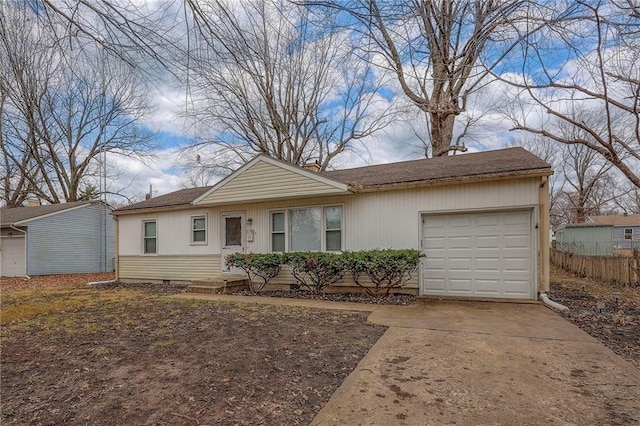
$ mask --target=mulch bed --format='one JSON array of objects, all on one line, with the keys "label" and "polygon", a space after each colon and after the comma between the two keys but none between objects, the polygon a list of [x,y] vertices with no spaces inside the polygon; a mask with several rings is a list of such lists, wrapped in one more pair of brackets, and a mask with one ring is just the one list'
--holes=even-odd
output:
[{"label": "mulch bed", "polygon": [[[565,318],[579,327],[589,334],[602,342],[614,352],[640,368],[640,287],[626,287],[582,278],[556,269],[552,272],[551,287],[549,294],[551,299],[568,307],[571,311],[560,314]],[[604,303],[604,309],[598,309],[598,302]]]},{"label": "mulch bed", "polygon": [[352,302],[370,304],[399,305],[408,305],[414,302],[416,298],[414,295],[398,294],[393,294],[377,297],[372,297],[364,293],[324,293],[318,294],[302,290],[278,291],[268,291],[252,292],[248,290],[244,290],[232,293],[235,295],[250,296],[279,297],[300,299],[319,300],[345,302]]}]

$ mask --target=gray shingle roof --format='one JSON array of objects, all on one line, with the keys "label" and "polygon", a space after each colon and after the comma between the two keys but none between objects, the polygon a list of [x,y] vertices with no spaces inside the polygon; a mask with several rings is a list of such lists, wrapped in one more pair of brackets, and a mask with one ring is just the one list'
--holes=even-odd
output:
[{"label": "gray shingle roof", "polygon": [[7,226],[16,223],[46,215],[59,212],[86,204],[96,203],[96,201],[77,201],[57,204],[37,206],[12,208],[4,208],[0,209],[0,221],[2,226]]},{"label": "gray shingle roof", "polygon": [[596,224],[606,225],[621,226],[640,226],[640,214],[632,214],[628,215],[596,215],[590,216],[590,220],[591,220]]},{"label": "gray shingle roof", "polygon": [[[417,183],[428,183],[461,179],[470,179],[494,176],[515,176],[532,172],[539,172],[551,174],[551,166],[541,159],[522,148],[512,148],[454,156],[432,158],[369,166],[341,170],[327,171],[321,172],[323,176],[348,184],[360,190],[389,186]],[[114,212],[121,212],[154,208],[187,206],[213,187],[209,186],[196,188],[184,189],[160,196],[118,209]]]},{"label": "gray shingle roof", "polygon": [[539,171],[552,171],[549,164],[522,148],[517,147],[505,149],[454,156],[440,157],[361,167],[357,168],[324,172],[327,176],[364,189],[402,184],[435,182],[445,180],[472,178],[494,175],[505,175]]},{"label": "gray shingle roof", "polygon": [[190,188],[180,190],[156,197],[152,198],[124,207],[117,209],[116,212],[144,209],[159,207],[176,207],[184,205],[188,205],[213,187],[211,186],[204,187]]}]

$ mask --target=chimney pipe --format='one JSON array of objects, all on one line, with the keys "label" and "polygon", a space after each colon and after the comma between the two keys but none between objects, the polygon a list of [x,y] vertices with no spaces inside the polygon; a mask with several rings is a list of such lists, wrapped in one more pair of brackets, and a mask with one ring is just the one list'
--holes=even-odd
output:
[{"label": "chimney pipe", "polygon": [[305,164],[304,167],[305,169],[313,172],[318,173],[320,172],[320,167],[317,161],[313,161],[315,162],[310,162]]}]

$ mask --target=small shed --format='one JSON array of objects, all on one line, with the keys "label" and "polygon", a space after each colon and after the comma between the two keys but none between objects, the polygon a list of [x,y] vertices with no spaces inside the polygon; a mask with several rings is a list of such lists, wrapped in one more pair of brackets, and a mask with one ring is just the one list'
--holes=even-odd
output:
[{"label": "small shed", "polygon": [[581,255],[604,256],[612,256],[614,247],[613,240],[613,226],[606,224],[580,223],[563,225],[556,230],[556,248],[563,251]]},{"label": "small shed", "polygon": [[640,214],[623,214],[621,215],[598,215],[590,216],[587,220],[588,222],[600,225],[609,225],[613,227],[612,239],[613,243],[614,254],[619,255],[631,255],[640,249]]},{"label": "small shed", "polygon": [[107,272],[113,270],[115,230],[111,209],[100,201],[79,201],[59,204],[13,208],[0,210],[0,276],[10,277],[15,276],[80,273]]}]

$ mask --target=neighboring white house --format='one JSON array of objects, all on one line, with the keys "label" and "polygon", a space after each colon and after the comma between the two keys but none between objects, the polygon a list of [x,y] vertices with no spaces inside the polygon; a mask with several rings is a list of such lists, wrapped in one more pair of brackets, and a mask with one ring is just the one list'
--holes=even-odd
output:
[{"label": "neighboring white house", "polygon": [[[117,224],[117,278],[123,281],[175,281],[216,280],[239,273],[227,269],[222,259],[232,252],[335,251],[381,248],[412,248],[422,250],[426,255],[417,276],[406,287],[415,294],[441,296],[531,299],[548,290],[549,248],[549,212],[548,177],[553,172],[548,164],[522,148],[509,149],[324,172],[294,166],[265,156],[258,156],[215,186],[181,190],[113,211]],[[276,285],[294,284],[286,270],[272,282]],[[347,277],[342,286],[354,285]]]},{"label": "neighboring white house", "polygon": [[104,272],[113,270],[115,228],[110,208],[100,201],[82,201],[59,204],[0,209],[0,276],[10,277],[14,276]]}]

